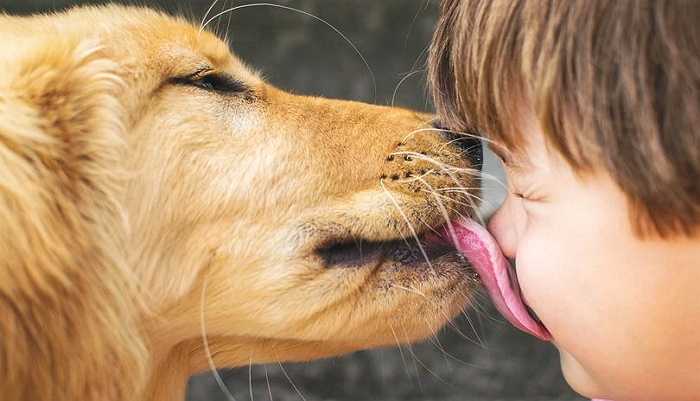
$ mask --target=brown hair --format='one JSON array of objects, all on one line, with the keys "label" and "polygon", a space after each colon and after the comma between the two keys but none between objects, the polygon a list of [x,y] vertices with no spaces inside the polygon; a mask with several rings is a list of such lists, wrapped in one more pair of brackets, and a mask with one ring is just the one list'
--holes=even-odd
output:
[{"label": "brown hair", "polygon": [[639,235],[654,234],[666,237],[678,234],[693,235],[700,225],[700,23],[700,2],[692,0],[596,0],[574,1],[548,0],[445,0],[431,47],[429,66],[430,83],[438,113],[444,124],[457,131],[480,129],[491,139],[514,152],[523,152],[523,135],[518,130],[518,117],[524,100],[532,108],[550,147],[558,151],[576,172],[587,172],[602,168],[608,171],[627,195],[633,210],[633,225]]}]

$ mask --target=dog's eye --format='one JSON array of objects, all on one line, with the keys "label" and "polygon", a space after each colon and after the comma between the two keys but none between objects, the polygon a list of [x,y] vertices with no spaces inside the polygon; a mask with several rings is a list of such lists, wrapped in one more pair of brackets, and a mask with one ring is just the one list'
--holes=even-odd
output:
[{"label": "dog's eye", "polygon": [[215,90],[216,86],[216,84],[215,80],[210,77],[212,76],[206,76],[206,77],[193,80],[189,82],[190,84],[206,90]]},{"label": "dog's eye", "polygon": [[195,77],[175,78],[173,83],[193,86],[207,91],[216,92],[224,94],[231,94],[244,93],[250,91],[249,87],[242,82],[224,74],[209,74],[199,77]]}]

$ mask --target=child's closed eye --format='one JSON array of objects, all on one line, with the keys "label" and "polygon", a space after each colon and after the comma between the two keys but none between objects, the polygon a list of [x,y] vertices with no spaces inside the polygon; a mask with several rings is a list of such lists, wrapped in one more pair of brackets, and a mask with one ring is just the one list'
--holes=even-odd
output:
[{"label": "child's closed eye", "polygon": [[509,190],[513,196],[524,201],[535,202],[540,202],[545,200],[545,198],[540,191],[536,190],[532,184],[527,186],[521,186],[513,187]]}]

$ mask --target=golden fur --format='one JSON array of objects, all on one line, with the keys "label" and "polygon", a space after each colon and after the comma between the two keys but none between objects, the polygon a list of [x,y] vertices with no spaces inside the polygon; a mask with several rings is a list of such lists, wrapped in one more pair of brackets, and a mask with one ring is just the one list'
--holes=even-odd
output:
[{"label": "golden fur", "polygon": [[107,6],[75,9],[51,16],[0,17],[0,307],[0,392],[2,400],[181,400],[189,375],[210,368],[209,355],[216,366],[321,358],[366,348],[419,340],[432,334],[467,305],[477,280],[453,251],[416,257],[415,234],[430,247],[431,229],[468,212],[472,193],[447,188],[477,186],[472,162],[438,130],[432,129],[429,116],[402,109],[292,95],[273,88],[234,57],[219,39],[191,24],[147,9]]}]

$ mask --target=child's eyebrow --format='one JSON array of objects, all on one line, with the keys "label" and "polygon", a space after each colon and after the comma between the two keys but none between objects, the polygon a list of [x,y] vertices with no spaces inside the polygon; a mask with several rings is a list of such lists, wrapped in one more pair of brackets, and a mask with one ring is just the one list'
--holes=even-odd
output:
[{"label": "child's eyebrow", "polygon": [[523,175],[530,175],[534,173],[535,169],[533,165],[527,162],[519,163],[518,162],[514,163],[504,162],[503,163],[506,171],[508,172],[517,174],[518,176]]},{"label": "child's eyebrow", "polygon": [[490,144],[489,148],[498,158],[502,160],[504,164],[508,164],[512,162],[512,154],[509,152],[504,148],[502,146]]},{"label": "child's eyebrow", "polygon": [[534,167],[527,157],[519,157],[511,152],[500,146],[490,146],[491,151],[499,158],[507,168],[511,169],[527,171],[532,171]]}]

